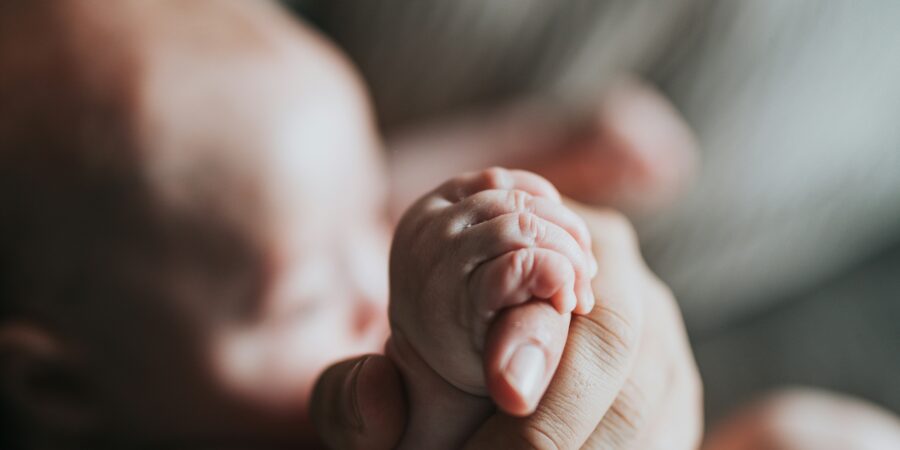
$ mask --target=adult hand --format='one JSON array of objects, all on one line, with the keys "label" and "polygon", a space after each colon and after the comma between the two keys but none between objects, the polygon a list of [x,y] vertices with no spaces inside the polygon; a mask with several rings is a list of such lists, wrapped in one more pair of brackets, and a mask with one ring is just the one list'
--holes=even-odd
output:
[{"label": "adult hand", "polygon": [[591,232],[600,269],[593,283],[598,305],[591,314],[573,319],[566,351],[557,373],[535,414],[521,419],[500,415],[494,416],[471,441],[470,449],[493,448],[502,445],[517,448],[585,448],[692,449],[699,445],[702,430],[701,387],[699,376],[687,341],[681,317],[672,294],[648,269],[640,256],[634,232],[626,220],[616,213],[582,209],[578,210],[586,221]]},{"label": "adult hand", "polygon": [[[595,309],[586,316],[573,318],[568,342],[557,372],[536,412],[529,417],[518,418],[498,413],[489,419],[468,443],[468,448],[585,448],[693,449],[699,445],[702,423],[700,379],[687,341],[679,311],[671,293],[648,269],[640,256],[635,235],[629,223],[617,213],[577,208],[589,226],[600,268],[593,286],[598,300]],[[405,399],[400,395],[384,395],[400,385],[395,370],[378,356],[367,356],[353,362],[340,363],[325,373],[317,384],[312,413],[322,437],[328,445],[338,448],[389,448],[399,439],[405,420]],[[357,374],[351,368],[360,361],[365,361]]]}]

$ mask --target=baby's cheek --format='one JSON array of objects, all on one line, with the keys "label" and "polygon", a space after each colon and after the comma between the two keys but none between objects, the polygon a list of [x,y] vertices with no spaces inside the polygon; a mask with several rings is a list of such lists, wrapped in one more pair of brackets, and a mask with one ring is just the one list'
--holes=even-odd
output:
[{"label": "baby's cheek", "polygon": [[349,255],[348,271],[358,296],[364,300],[379,305],[386,310],[388,295],[388,257],[390,249],[390,232],[387,226],[373,221],[373,225],[359,231],[351,238],[346,241],[349,247],[345,253]]},{"label": "baby's cheek", "polygon": [[360,339],[346,308],[322,308],[311,316],[292,321],[279,323],[264,323],[251,328],[229,332],[222,337],[217,345],[215,370],[222,384],[228,392],[250,402],[272,408],[283,409],[306,408],[315,382],[320,374],[333,363],[358,354],[380,352],[384,341],[380,335],[378,339]]}]

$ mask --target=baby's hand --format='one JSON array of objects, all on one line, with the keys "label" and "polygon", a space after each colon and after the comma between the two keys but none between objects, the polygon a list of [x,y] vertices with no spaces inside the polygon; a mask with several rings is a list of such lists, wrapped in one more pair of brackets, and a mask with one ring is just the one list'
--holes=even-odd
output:
[{"label": "baby's hand", "polygon": [[[543,178],[528,172],[495,168],[451,179],[413,205],[400,222],[392,246],[390,272],[391,290],[390,316],[393,333],[391,347],[394,359],[420,359],[416,362],[401,361],[401,367],[426,367],[457,389],[475,396],[492,397],[498,406],[510,414],[523,415],[532,411],[556,368],[565,340],[570,312],[587,313],[595,304],[590,282],[596,270],[589,234],[581,218],[564,206],[556,189]],[[492,336],[490,348],[484,348],[489,332]],[[536,345],[518,346],[524,340]],[[414,375],[406,373],[407,384]]]}]

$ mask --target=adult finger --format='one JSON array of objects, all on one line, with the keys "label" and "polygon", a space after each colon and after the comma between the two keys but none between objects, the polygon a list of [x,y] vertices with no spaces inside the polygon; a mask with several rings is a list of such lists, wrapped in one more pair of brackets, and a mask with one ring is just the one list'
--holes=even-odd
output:
[{"label": "adult finger", "polygon": [[338,449],[387,449],[395,447],[403,432],[406,422],[406,400],[399,372],[386,356],[379,355],[368,355],[339,362],[326,370],[317,381],[311,401],[311,415],[318,434],[328,447]]},{"label": "adult finger", "polygon": [[561,314],[545,302],[532,302],[504,310],[491,325],[484,354],[485,380],[492,398],[500,410],[518,416],[523,416],[533,412],[556,371],[566,340],[571,314]]},{"label": "adult finger", "polygon": [[697,448],[702,432],[702,392],[699,375],[689,346],[681,317],[674,299],[666,288],[654,278],[647,280],[646,308],[648,312],[640,349],[631,375],[617,398],[584,447],[591,449],[622,449],[626,448],[688,450]]},{"label": "adult finger", "polygon": [[469,448],[578,448],[584,444],[617,397],[631,372],[640,341],[644,314],[640,284],[646,270],[639,255],[633,230],[626,220],[616,213],[581,210],[581,214],[585,219],[591,232],[599,269],[593,285],[598,300],[597,305],[589,315],[572,317],[567,345],[556,374],[535,413],[526,418],[517,418],[505,415],[495,415],[476,434],[469,443]]}]

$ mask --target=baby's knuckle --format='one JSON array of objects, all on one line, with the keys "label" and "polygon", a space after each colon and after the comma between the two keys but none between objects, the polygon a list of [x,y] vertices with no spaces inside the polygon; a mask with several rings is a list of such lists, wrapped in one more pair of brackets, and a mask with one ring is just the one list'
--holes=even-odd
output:
[{"label": "baby's knuckle", "polygon": [[535,262],[535,257],[534,252],[530,249],[521,249],[514,252],[512,256],[512,263],[510,269],[510,276],[512,280],[520,281],[529,277],[533,270]]},{"label": "baby's knuckle", "polygon": [[535,211],[534,198],[532,195],[524,191],[518,190],[510,190],[507,195],[508,195],[507,201],[514,211],[532,213]]},{"label": "baby's knuckle", "polygon": [[527,245],[533,245],[541,239],[545,233],[544,226],[533,213],[522,212],[517,214],[517,219],[518,232],[521,237],[525,239]]},{"label": "baby's knuckle", "polygon": [[500,167],[492,167],[482,171],[480,175],[484,189],[503,189],[509,187],[510,183],[510,175],[508,170]]},{"label": "baby's knuckle", "polygon": [[463,197],[459,196],[464,193],[464,179],[461,177],[455,177],[444,182],[430,193],[437,198],[445,198],[449,200],[457,200]]}]

